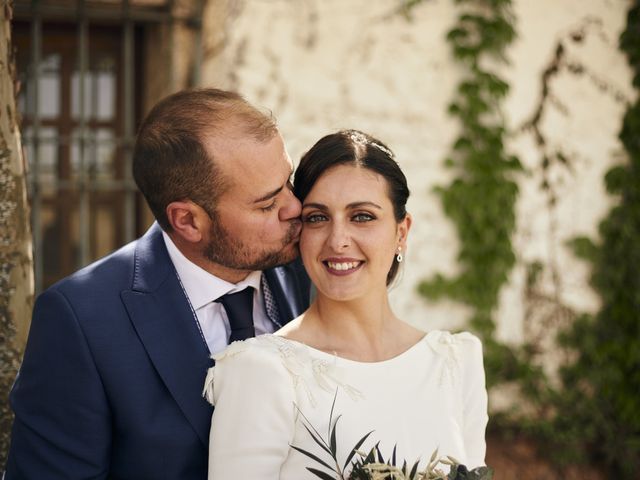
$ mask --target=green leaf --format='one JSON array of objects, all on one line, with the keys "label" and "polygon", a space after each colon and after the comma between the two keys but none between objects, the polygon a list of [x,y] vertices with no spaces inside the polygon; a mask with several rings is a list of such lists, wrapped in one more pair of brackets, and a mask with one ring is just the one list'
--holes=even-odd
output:
[{"label": "green leaf", "polygon": [[330,455],[334,455],[319,435],[317,437],[312,431],[306,424],[303,424],[304,427],[310,435],[315,442],[324,450]]},{"label": "green leaf", "polygon": [[336,480],[334,476],[327,474],[327,473],[317,469],[309,467],[306,467],[307,470],[323,480]]},{"label": "green leaf", "polygon": [[335,421],[332,430],[331,428],[330,443],[330,449],[334,457],[336,456],[337,448],[336,429],[338,421],[339,420],[341,416],[338,416]]},{"label": "green leaf", "polygon": [[[352,449],[347,458],[344,464],[343,468],[346,468],[349,463],[351,460],[355,455],[361,446],[366,440],[373,432],[373,430],[372,430],[362,437],[356,444]],[[395,448],[394,451],[395,453]]]},{"label": "green leaf", "polygon": [[329,431],[327,432],[329,438],[331,435],[331,429],[334,428],[335,430],[335,426],[333,423],[333,415],[336,402],[337,399],[338,389],[336,388],[333,399],[330,411],[329,422],[328,427]]},{"label": "green leaf", "polygon": [[411,470],[409,474],[409,478],[411,479],[415,478],[417,471],[419,463],[419,461],[416,461]]},{"label": "green leaf", "polygon": [[566,242],[567,246],[570,247],[573,252],[577,257],[585,260],[594,261],[598,258],[599,249],[593,242],[592,240],[587,237],[576,237]]},{"label": "green leaf", "polygon": [[314,454],[294,445],[290,445],[290,447],[308,457],[326,467],[331,470],[335,472],[335,469],[323,460]]}]

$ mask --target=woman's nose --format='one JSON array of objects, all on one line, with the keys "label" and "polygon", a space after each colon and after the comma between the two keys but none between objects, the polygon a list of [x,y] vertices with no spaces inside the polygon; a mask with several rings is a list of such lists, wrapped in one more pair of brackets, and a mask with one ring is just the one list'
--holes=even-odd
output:
[{"label": "woman's nose", "polygon": [[328,241],[328,243],[331,249],[337,252],[340,252],[349,247],[351,243],[351,239],[347,228],[346,228],[338,222],[334,222],[332,226],[331,232]]}]

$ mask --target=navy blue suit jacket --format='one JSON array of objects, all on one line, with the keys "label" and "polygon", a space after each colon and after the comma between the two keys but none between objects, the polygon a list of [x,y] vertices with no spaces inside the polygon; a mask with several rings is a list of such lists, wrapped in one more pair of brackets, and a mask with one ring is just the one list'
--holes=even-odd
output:
[{"label": "navy blue suit jacket", "polygon": [[[23,362],[10,397],[15,416],[5,480],[103,479],[172,480],[184,479],[205,480],[207,473],[208,441],[212,408],[201,395],[207,369],[212,363],[165,247],[160,228],[155,224],[142,238],[54,285],[37,298]],[[299,262],[265,272],[284,322],[306,310],[309,302],[309,280]]]}]

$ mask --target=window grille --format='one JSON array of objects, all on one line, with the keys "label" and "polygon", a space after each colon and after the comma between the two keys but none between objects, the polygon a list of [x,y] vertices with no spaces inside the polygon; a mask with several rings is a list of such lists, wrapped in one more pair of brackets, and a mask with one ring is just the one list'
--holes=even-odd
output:
[{"label": "window grille", "polygon": [[[178,23],[194,31],[197,45],[200,45],[201,26],[200,19],[204,0],[184,1],[178,7],[172,0],[18,1],[14,3],[13,35],[19,84],[18,109],[21,114],[22,140],[27,161],[29,194],[31,206],[36,293],[79,268],[132,240],[146,230],[151,218],[131,176],[131,157],[137,124],[148,106],[142,102],[147,79],[144,67],[145,54],[163,56],[158,61],[166,66],[166,94],[177,89],[173,66],[176,53],[170,39],[163,49],[145,47],[149,32],[162,28],[171,33]],[[191,84],[199,84],[201,50],[195,48]],[[150,98],[149,104],[160,98]]]}]

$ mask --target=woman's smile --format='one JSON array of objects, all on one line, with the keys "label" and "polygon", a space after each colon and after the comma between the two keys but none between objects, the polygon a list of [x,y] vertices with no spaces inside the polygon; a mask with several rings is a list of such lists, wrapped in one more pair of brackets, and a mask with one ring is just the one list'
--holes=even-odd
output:
[{"label": "woman's smile", "polygon": [[327,271],[332,275],[343,276],[349,275],[357,271],[364,265],[364,261],[351,258],[329,258],[322,261],[325,266]]}]

